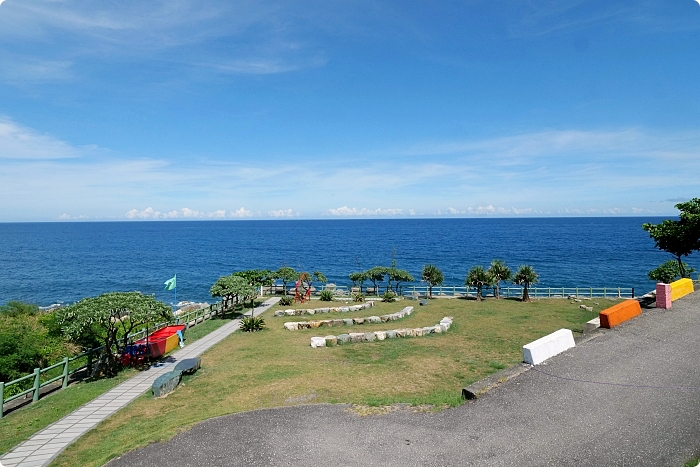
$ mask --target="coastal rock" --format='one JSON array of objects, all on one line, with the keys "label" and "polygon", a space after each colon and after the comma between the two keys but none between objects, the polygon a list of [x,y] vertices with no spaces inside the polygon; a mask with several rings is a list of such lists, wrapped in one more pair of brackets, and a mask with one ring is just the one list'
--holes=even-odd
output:
[{"label": "coastal rock", "polygon": [[311,337],[310,342],[311,347],[314,348],[325,347],[326,345],[326,341],[324,337]]}]

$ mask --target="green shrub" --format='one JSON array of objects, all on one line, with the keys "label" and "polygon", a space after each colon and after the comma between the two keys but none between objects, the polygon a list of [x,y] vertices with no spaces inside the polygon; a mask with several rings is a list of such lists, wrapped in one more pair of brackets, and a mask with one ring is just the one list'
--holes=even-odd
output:
[{"label": "green shrub", "polygon": [[243,318],[242,317],[241,322],[240,329],[245,332],[252,332],[259,331],[263,329],[265,325],[264,319],[261,317],[247,316]]},{"label": "green shrub", "polygon": [[382,297],[382,301],[390,303],[396,301],[397,297],[395,293],[390,291],[386,291],[383,295]]},{"label": "green shrub", "polygon": [[360,292],[355,292],[357,293],[353,293],[352,297],[354,302],[364,302],[365,300],[365,296],[364,294]]},{"label": "green shrub", "polygon": [[284,296],[282,297],[281,297],[278,303],[282,306],[288,306],[292,305],[293,301],[293,298],[290,296]]},{"label": "green shrub", "polygon": [[322,290],[320,293],[320,300],[323,301],[332,301],[333,299],[333,292],[330,290],[325,289],[327,290]]}]

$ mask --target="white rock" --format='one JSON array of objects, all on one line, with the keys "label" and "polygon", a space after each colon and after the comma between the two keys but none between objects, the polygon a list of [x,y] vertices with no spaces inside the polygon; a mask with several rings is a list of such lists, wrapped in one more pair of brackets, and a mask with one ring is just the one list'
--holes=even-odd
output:
[{"label": "white rock", "polygon": [[296,322],[286,322],[288,323],[284,323],[285,330],[294,331],[298,330],[298,323]]},{"label": "white rock", "polygon": [[385,340],[386,338],[386,331],[376,331],[375,334],[378,340],[381,341]]},{"label": "white rock", "polygon": [[326,345],[326,339],[323,337],[311,337],[310,344],[312,348],[325,347]]}]

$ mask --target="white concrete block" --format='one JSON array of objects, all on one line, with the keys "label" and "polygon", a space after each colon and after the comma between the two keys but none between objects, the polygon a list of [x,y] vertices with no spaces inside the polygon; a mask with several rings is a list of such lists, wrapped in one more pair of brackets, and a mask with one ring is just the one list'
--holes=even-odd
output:
[{"label": "white concrete block", "polygon": [[523,358],[526,363],[536,365],[566,350],[575,346],[573,335],[571,330],[565,329],[561,329],[555,332],[523,346]]},{"label": "white concrete block", "polygon": [[326,345],[326,339],[323,337],[311,337],[311,342],[310,344],[312,348],[325,347]]},{"label": "white concrete block", "polygon": [[592,332],[596,329],[600,328],[600,317],[596,317],[586,323],[584,329],[584,333]]}]

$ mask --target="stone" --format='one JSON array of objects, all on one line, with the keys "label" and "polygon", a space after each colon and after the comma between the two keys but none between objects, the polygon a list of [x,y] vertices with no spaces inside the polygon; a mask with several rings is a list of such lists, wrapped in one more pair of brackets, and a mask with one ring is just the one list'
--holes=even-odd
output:
[{"label": "stone", "polygon": [[324,337],[326,344],[327,347],[335,346],[337,343],[337,337],[333,335],[329,335]]},{"label": "stone", "polygon": [[382,322],[380,318],[377,316],[371,316],[367,318],[366,317],[366,321],[373,324],[377,324]]},{"label": "stone", "polygon": [[423,299],[419,301],[419,305],[422,306],[426,306],[430,303],[428,302],[430,301]]},{"label": "stone", "polygon": [[352,311],[359,311],[364,308],[360,305],[354,305],[350,307],[351,312]]},{"label": "stone", "polygon": [[349,318],[342,320],[345,326],[346,325],[353,325],[354,323],[353,319]]},{"label": "stone", "polygon": [[181,371],[182,373],[187,375],[195,373],[201,366],[201,358],[197,357],[192,358],[184,359],[177,363],[174,369],[176,371]]},{"label": "stone", "polygon": [[304,310],[306,314],[313,315],[315,314],[315,310],[313,309],[306,309],[308,310]]},{"label": "stone", "polygon": [[158,377],[152,384],[152,390],[154,397],[162,397],[175,389],[181,381],[182,371],[178,370],[174,370],[165,373]]},{"label": "stone", "polygon": [[434,328],[433,332],[436,333],[442,333],[443,331],[443,330],[442,326],[438,325],[437,325],[432,328]]},{"label": "stone", "polygon": [[350,307],[345,306],[343,307],[339,307],[339,311],[342,312],[346,312],[350,311],[349,308]]},{"label": "stone", "polygon": [[309,321],[308,324],[310,328],[315,329],[319,328],[322,324],[322,322],[320,321]]},{"label": "stone", "polygon": [[298,323],[296,322],[288,322],[283,324],[285,329],[290,331],[294,331],[298,330]]},{"label": "stone", "polygon": [[365,339],[365,333],[349,333],[350,339],[353,342],[363,342]]},{"label": "stone", "polygon": [[382,341],[386,339],[387,337],[387,332],[385,331],[377,331],[374,333],[376,336],[377,340]]},{"label": "stone", "polygon": [[310,329],[310,327],[309,322],[298,322],[297,325],[297,329],[299,330],[306,329]]},{"label": "stone", "polygon": [[587,306],[582,304],[582,305],[579,306],[580,309],[584,309],[584,311],[587,307]]},{"label": "stone", "polygon": [[420,337],[424,335],[424,331],[423,328],[416,328],[412,330],[412,335],[416,337]]},{"label": "stone", "polygon": [[376,340],[376,336],[374,332],[365,332],[364,335],[366,341],[371,342],[375,341]]},{"label": "stone", "polygon": [[326,345],[326,341],[324,337],[311,337],[310,342],[311,347],[314,348],[325,347]]},{"label": "stone", "polygon": [[294,310],[294,314],[298,316],[303,315],[305,311],[306,310],[300,309],[296,309],[298,310]]},{"label": "stone", "polygon": [[332,327],[333,325],[333,320],[325,320],[321,321],[322,326]]},{"label": "stone", "polygon": [[591,312],[593,311],[593,308],[591,307],[585,306],[587,307],[584,307],[585,310]]},{"label": "stone", "polygon": [[441,330],[441,332],[448,332],[446,331],[450,328],[446,325],[441,323],[439,326]]},{"label": "stone", "polygon": [[326,313],[330,312],[330,308],[326,307],[322,308],[320,308],[316,309],[316,312],[319,313]]},{"label": "stone", "polygon": [[406,334],[407,330],[405,329],[398,329],[394,331],[397,338],[401,338],[406,337]]},{"label": "stone", "polygon": [[410,316],[412,313],[414,309],[412,306],[408,306],[410,307],[407,307],[402,310],[405,314],[405,315]]},{"label": "stone", "polygon": [[380,316],[381,321],[384,322],[388,322],[390,320],[390,316],[388,315],[384,315]]},{"label": "stone", "polygon": [[581,303],[582,300],[578,299],[574,299],[574,302],[579,303]]},{"label": "stone", "polygon": [[350,343],[351,342],[349,334],[341,334],[337,336],[337,343],[338,345]]},{"label": "stone", "polygon": [[274,312],[274,316],[277,317],[285,316],[285,312],[282,310],[277,310]]},{"label": "stone", "polygon": [[353,324],[364,324],[365,320],[364,318],[354,318],[351,320],[355,323]]},{"label": "stone", "polygon": [[429,326],[431,327],[422,327],[424,335],[434,333],[434,326]]},{"label": "stone", "polygon": [[334,319],[333,321],[332,319],[333,326],[342,326],[345,324],[343,319]]},{"label": "stone", "polygon": [[286,310],[284,311],[285,315],[289,316],[293,316],[295,315],[294,310]]},{"label": "stone", "polygon": [[386,330],[386,338],[391,339],[392,339],[397,337],[396,331],[392,330],[388,330],[387,332]]}]

